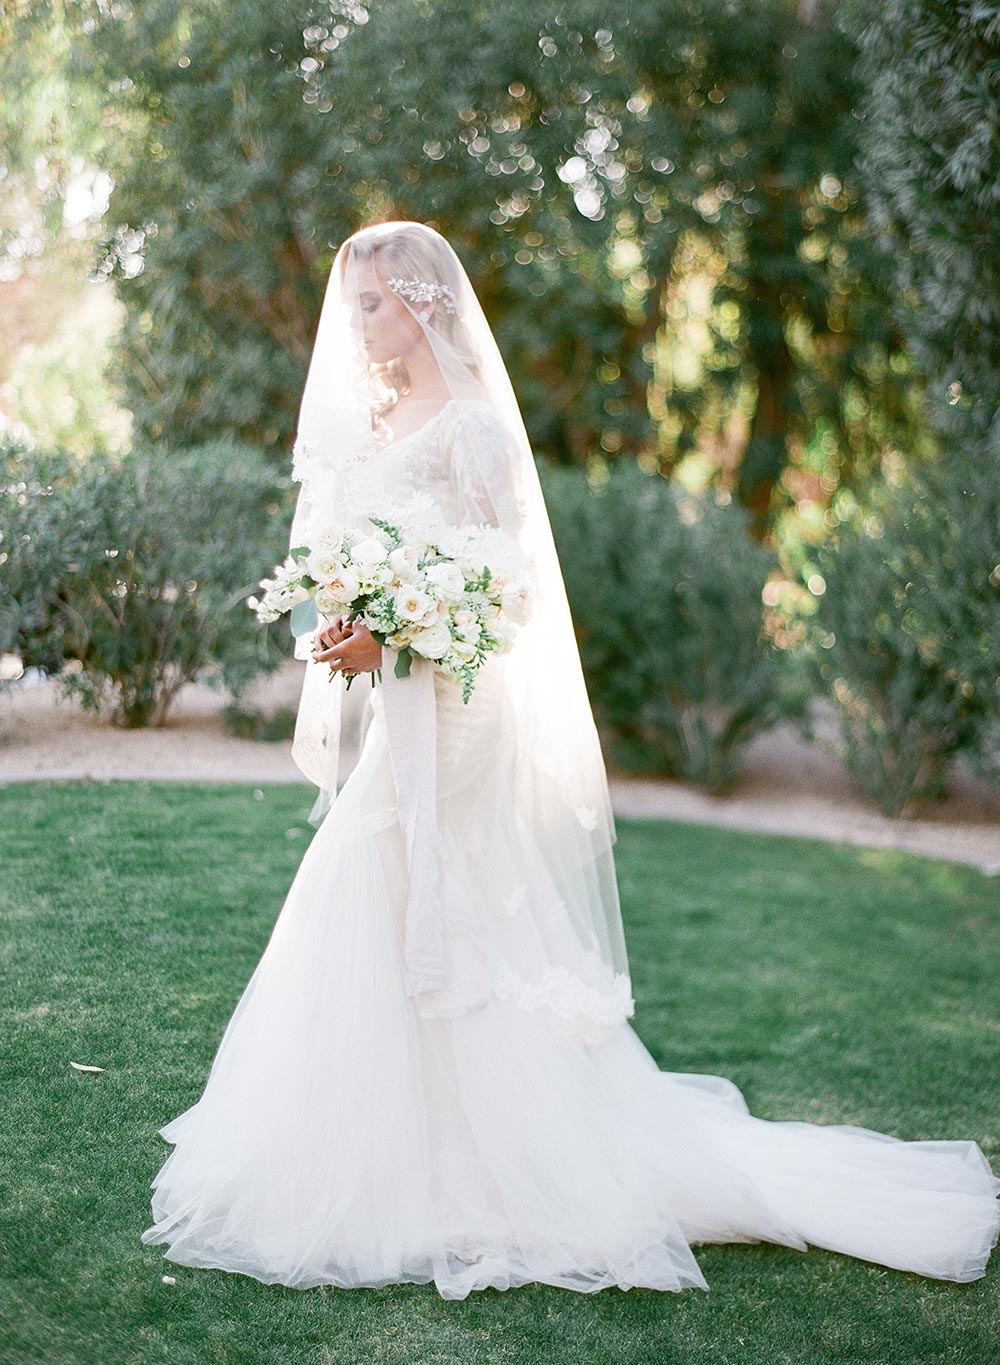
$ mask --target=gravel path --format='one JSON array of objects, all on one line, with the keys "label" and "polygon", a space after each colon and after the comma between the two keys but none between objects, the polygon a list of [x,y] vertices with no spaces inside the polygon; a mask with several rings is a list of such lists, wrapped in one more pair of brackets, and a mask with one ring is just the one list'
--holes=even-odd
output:
[{"label": "gravel path", "polygon": [[[828,713],[818,727],[821,742],[807,743],[793,725],[779,726],[750,745],[741,779],[731,795],[716,799],[683,782],[639,780],[611,775],[611,793],[616,815],[695,822],[744,830],[822,838],[875,848],[891,848],[973,864],[991,875],[1000,875],[1000,793],[958,770],[944,802],[912,819],[890,820],[882,817],[851,781],[829,748],[836,731]],[[134,779],[264,783],[305,781],[290,757],[288,740],[272,743],[239,739],[227,735],[220,712],[227,695],[202,684],[189,685],[178,696],[165,727],[124,732],[81,710],[77,701],[62,698],[57,684],[32,674],[0,690],[0,784],[42,779]],[[290,660],[245,696],[243,705],[269,713],[280,706],[297,706],[304,664]],[[356,683],[347,700],[352,705],[364,704],[364,688]]]}]

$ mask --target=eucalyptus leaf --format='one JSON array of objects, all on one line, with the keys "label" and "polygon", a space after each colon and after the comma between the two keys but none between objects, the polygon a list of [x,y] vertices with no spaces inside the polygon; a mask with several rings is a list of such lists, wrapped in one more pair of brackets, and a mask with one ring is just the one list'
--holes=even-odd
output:
[{"label": "eucalyptus leaf", "polygon": [[290,615],[290,627],[292,635],[297,638],[315,629],[319,622],[319,615],[314,598],[310,598],[295,604],[291,610]]}]

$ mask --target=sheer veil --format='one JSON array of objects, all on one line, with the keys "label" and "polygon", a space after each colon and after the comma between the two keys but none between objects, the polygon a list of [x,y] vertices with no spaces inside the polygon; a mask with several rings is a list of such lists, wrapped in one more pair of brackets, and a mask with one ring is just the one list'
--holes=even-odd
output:
[{"label": "sheer veil", "polygon": [[[613,857],[615,831],[603,758],[588,698],[559,562],[527,435],[506,369],[473,287],[455,251],[439,233],[420,223],[403,221],[364,228],[343,241],[333,261],[302,400],[294,451],[293,478],[301,483],[291,534],[291,547],[301,546],[326,525],[369,527],[369,515],[406,520],[408,512],[432,512],[450,523],[491,525],[516,541],[529,568],[530,616],[510,652],[487,663],[500,680],[507,723],[503,733],[504,798],[495,814],[497,858],[509,860],[509,848],[532,847],[530,919],[521,932],[543,947],[533,970],[517,977],[524,992],[560,983],[560,998],[585,1025],[615,1022],[633,1012]],[[382,673],[387,720],[396,722],[396,749],[414,780],[400,817],[409,838],[408,948],[412,945],[411,992],[425,1003],[442,1000],[434,964],[423,974],[414,922],[427,911],[414,900],[435,895],[434,879],[448,872],[420,857],[440,832],[441,810],[424,803],[421,824],[414,812],[420,781],[417,711],[420,677],[395,680],[387,646]],[[320,825],[336,799],[344,683],[310,658],[312,635],[296,640],[296,657],[307,661],[291,754],[303,773],[320,789],[309,820]],[[451,440],[437,475],[422,488],[383,486],[375,507],[367,472],[447,407]],[[420,347],[420,392],[409,390],[415,354]],[[449,996],[456,1010],[476,996],[460,989]],[[397,764],[395,773],[401,804],[407,777]],[[451,963],[451,986],[460,986],[461,964]],[[381,321],[389,315],[395,328],[390,337]],[[370,691],[366,677],[352,685]]]},{"label": "sheer veil", "polygon": [[998,1232],[997,1179],[976,1141],[905,1141],[858,1125],[757,1119],[731,1079],[693,1071],[663,1072],[626,1020],[633,1012],[613,862],[614,831],[606,778],[549,522],[524,428],[498,351],[460,261],[438,233],[416,223],[390,223],[356,232],[337,251],[316,339],[294,451],[299,491],[292,548],[340,527],[374,535],[373,516],[417,534],[426,526],[446,555],[464,541],[525,562],[532,610],[507,651],[489,655],[469,696],[423,656],[400,678],[387,640],[377,687],[359,675],[349,700],[365,699],[364,743],[342,789],[336,789],[343,678],[309,657],[309,639],[298,641],[306,672],[292,753],[318,790],[312,836],[263,954],[226,1027],[201,1098],[158,1132],[176,1147],[152,1182],[154,1222],[141,1241],[168,1243],[172,1261],[252,1275],[266,1284],[360,1288],[433,1281],[444,1299],[538,1282],[575,1290],[709,1287],[692,1247],[697,1243],[769,1241],[805,1252],[809,1244],[932,1277],[965,1282],[982,1277]]}]

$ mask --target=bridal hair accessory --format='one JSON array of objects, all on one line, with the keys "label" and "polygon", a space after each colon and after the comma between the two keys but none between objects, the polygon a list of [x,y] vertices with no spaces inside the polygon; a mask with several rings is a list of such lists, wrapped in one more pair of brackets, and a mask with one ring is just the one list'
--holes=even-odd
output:
[{"label": "bridal hair accessory", "polygon": [[411,302],[426,302],[438,299],[448,313],[456,313],[455,298],[453,292],[448,286],[436,282],[417,279],[405,279],[394,277],[387,281],[389,288],[395,293],[400,294]]}]

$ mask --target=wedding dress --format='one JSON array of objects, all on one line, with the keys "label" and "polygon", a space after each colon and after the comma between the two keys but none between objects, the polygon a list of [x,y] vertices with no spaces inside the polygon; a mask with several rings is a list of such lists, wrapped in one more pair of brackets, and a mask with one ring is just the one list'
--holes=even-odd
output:
[{"label": "wedding dress", "polygon": [[[739,1088],[721,1076],[661,1071],[633,1029],[629,976],[618,938],[603,767],[597,779],[591,731],[558,728],[581,698],[564,679],[546,719],[553,748],[572,769],[569,786],[524,744],[525,676],[537,694],[545,679],[532,672],[527,630],[509,654],[489,658],[466,705],[457,686],[422,659],[406,679],[387,666],[367,698],[361,755],[340,791],[335,791],[340,682],[308,663],[297,752],[321,789],[316,828],[264,950],[224,1032],[200,1100],[158,1131],[174,1147],[152,1183],[154,1224],[141,1234],[178,1264],[227,1270],[299,1288],[432,1282],[445,1299],[535,1281],[583,1292],[638,1286],[672,1291],[709,1287],[691,1247],[705,1243],[768,1241],[804,1251],[812,1245],[934,1278],[968,1282],[983,1275],[1000,1227],[997,1178],[974,1140],[904,1141],[858,1126],[763,1120],[751,1115]],[[540,515],[528,474],[511,484],[510,409],[501,422],[488,387],[449,398],[420,426],[337,466],[337,508],[433,506],[452,525],[473,518],[520,526]],[[422,267],[471,314],[474,305],[448,254],[451,276]]]}]

